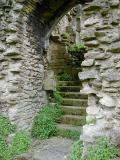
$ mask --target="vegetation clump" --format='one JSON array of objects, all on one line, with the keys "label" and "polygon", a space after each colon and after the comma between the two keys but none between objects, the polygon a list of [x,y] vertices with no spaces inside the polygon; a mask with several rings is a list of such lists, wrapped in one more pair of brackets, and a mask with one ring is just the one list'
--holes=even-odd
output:
[{"label": "vegetation clump", "polygon": [[112,159],[120,157],[120,153],[119,149],[118,149],[111,143],[109,138],[103,137],[99,138],[98,138],[95,145],[90,145],[88,148],[87,157],[83,158],[85,157],[82,157],[83,147],[81,142],[79,141],[75,142],[73,146],[72,153],[71,151],[71,156],[70,160],[112,160]]},{"label": "vegetation clump", "polygon": [[70,39],[70,33],[66,32],[64,32],[61,36],[66,39]]},{"label": "vegetation clump", "polygon": [[73,64],[77,67],[78,67],[82,64],[81,63],[84,59],[84,54],[86,51],[86,46],[85,45],[80,43],[81,44],[77,43],[79,44],[73,44],[68,47],[68,52],[71,56],[73,60]]},{"label": "vegetation clump", "polygon": [[[15,132],[15,127],[16,129],[15,125],[11,124],[10,120],[7,118],[3,116],[0,116],[0,159],[3,160],[13,160],[16,156],[21,154],[25,152],[27,152],[31,145],[31,140],[29,136],[25,133],[21,132]],[[12,141],[10,145],[7,141],[9,134],[14,134],[13,140]]]},{"label": "vegetation clump", "polygon": [[46,139],[57,134],[57,128],[56,121],[61,117],[62,113],[63,113],[61,108],[60,106],[62,102],[62,97],[60,96],[58,91],[56,91],[55,93],[54,91],[54,96],[55,102],[56,102],[54,106],[50,105],[49,104],[42,109],[35,118],[33,125],[32,132],[32,136],[38,138],[42,139]]},{"label": "vegetation clump", "polygon": [[62,73],[59,78],[60,81],[71,81],[73,79],[71,75],[67,73]]}]

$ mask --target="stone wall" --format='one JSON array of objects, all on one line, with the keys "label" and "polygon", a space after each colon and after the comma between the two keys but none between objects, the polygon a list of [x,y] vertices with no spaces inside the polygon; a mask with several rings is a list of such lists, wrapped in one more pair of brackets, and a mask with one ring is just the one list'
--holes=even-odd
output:
[{"label": "stone wall", "polygon": [[116,144],[120,145],[120,0],[95,0],[91,3],[83,6],[81,17],[81,37],[88,50],[85,55],[85,59],[82,63],[83,71],[79,73],[79,77],[83,84],[83,90],[81,90],[81,93],[88,94],[88,99],[87,118],[86,116],[87,124],[83,128],[83,133],[81,137],[85,145],[94,141],[96,137],[103,136],[105,135],[111,137]]},{"label": "stone wall", "polygon": [[[38,47],[36,43],[37,39],[36,34],[32,35],[34,28],[32,27],[32,23],[29,17],[29,22],[27,17],[21,11],[23,7],[23,4],[14,2],[13,0],[10,4],[10,1],[5,2],[3,1],[0,14],[1,18],[1,31],[0,54],[0,113],[7,115],[10,119],[16,123],[19,130],[23,129],[24,130],[29,130],[31,127],[32,121],[37,112],[38,112],[45,102],[43,102],[44,92],[43,93],[42,88],[44,73],[44,67],[42,63],[41,54],[41,47],[37,53]],[[36,40],[33,39],[36,38]]]}]

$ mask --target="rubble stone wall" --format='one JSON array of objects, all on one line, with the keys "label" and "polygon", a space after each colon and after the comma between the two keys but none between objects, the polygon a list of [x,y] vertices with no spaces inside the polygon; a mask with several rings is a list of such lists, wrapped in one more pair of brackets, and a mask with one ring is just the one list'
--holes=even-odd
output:
[{"label": "rubble stone wall", "polygon": [[88,143],[92,143],[96,137],[103,136],[107,136],[111,137],[116,144],[120,145],[120,0],[95,0],[91,3],[83,6],[81,17],[81,38],[85,45],[87,46],[88,50],[85,55],[85,59],[82,63],[83,70],[79,73],[79,77],[83,84],[83,90],[81,90],[81,93],[88,94],[88,98],[87,117],[86,116],[87,124],[83,128],[83,133],[80,138],[84,141],[84,145],[88,145]]}]

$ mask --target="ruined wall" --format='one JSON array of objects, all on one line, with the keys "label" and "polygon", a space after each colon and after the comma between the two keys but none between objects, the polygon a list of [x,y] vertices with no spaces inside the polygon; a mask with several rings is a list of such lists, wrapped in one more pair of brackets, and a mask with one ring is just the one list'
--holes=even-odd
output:
[{"label": "ruined wall", "polygon": [[[24,0],[2,0],[0,3],[0,20],[1,24],[0,29],[1,40],[0,45],[0,112],[9,116],[11,120],[16,122],[18,129],[22,129],[27,130],[31,128],[32,121],[39,109],[41,108],[45,101],[42,88],[43,84],[44,68],[43,64],[42,51],[44,44],[43,42],[47,41],[52,28],[66,11],[76,5],[75,0],[67,1],[68,0],[60,1],[54,1],[51,5],[50,1],[40,1],[35,8],[31,5],[29,12],[33,12],[33,14],[28,13],[24,15],[22,11],[24,4]],[[88,51],[85,55],[85,60],[82,64],[83,68],[83,72],[79,73],[79,77],[83,82],[83,89],[81,92],[89,95],[87,112],[88,114],[87,118],[87,123],[83,128],[83,133],[81,138],[86,146],[89,142],[93,142],[95,137],[103,135],[111,136],[115,143],[120,145],[120,53],[120,4],[119,0],[94,0],[94,2],[84,6],[81,16],[83,16],[78,21],[81,19],[81,37],[86,46],[88,46]],[[36,10],[32,11],[32,6]],[[49,2],[49,5],[45,4]]]},{"label": "ruined wall", "polygon": [[44,72],[43,51],[46,47],[46,43],[49,38],[49,35],[53,27],[65,12],[70,8],[75,5],[76,1],[71,1],[69,2],[66,0],[60,2],[60,1],[53,0],[53,3],[50,3],[50,1],[34,0],[26,1],[28,0],[0,0],[0,36],[1,34],[0,41],[0,113],[4,115],[9,117],[12,121],[16,123],[19,130],[30,130],[32,125],[33,120],[37,113],[47,101],[46,93],[45,93],[43,88]]},{"label": "ruined wall", "polygon": [[[36,36],[32,34],[34,29],[30,20],[28,22],[28,17],[22,13],[23,4],[15,1],[1,1],[1,9],[0,14],[1,24],[0,33],[1,37],[0,48],[0,113],[7,115],[10,119],[16,123],[19,130],[23,129],[24,130],[29,130],[31,127],[32,121],[34,117],[41,107],[45,102],[43,102],[43,94],[42,87],[44,72],[44,67],[42,63],[41,53],[41,49],[39,46],[39,52],[37,52],[38,48],[37,43],[39,42]],[[39,39],[40,39],[39,31],[38,33]],[[40,42],[39,45],[40,47]]]},{"label": "ruined wall", "polygon": [[83,80],[83,90],[81,90],[81,93],[88,94],[88,99],[87,118],[86,116],[87,124],[83,128],[83,133],[81,137],[85,145],[94,141],[96,137],[103,136],[105,135],[111,137],[116,144],[120,145],[120,0],[95,0],[91,3],[83,6],[81,17],[81,37],[84,43],[88,47],[88,51],[85,55],[85,61],[82,62],[83,71],[79,73],[79,77],[82,82]]}]

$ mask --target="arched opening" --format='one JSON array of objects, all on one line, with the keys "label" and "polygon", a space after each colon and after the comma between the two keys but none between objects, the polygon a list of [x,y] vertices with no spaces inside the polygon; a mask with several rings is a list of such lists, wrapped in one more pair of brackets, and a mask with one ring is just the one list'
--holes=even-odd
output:
[{"label": "arched opening", "polygon": [[44,88],[46,91],[49,98],[48,103],[52,104],[51,105],[51,106],[55,105],[55,103],[54,92],[58,92],[62,98],[63,100],[60,107],[63,111],[63,115],[56,121],[59,132],[60,135],[65,136],[65,133],[72,134],[75,138],[75,133],[76,135],[76,139],[79,139],[79,136],[82,129],[82,126],[85,125],[86,121],[87,96],[79,93],[82,88],[82,82],[79,80],[78,73],[82,71],[82,67],[81,66],[83,60],[84,62],[84,54],[86,53],[86,49],[84,45],[80,39],[80,35],[81,25],[80,23],[81,5],[77,5],[68,12],[59,22],[54,28],[52,32],[49,40],[49,44],[48,48],[44,52],[44,63],[45,71],[44,84]]}]

